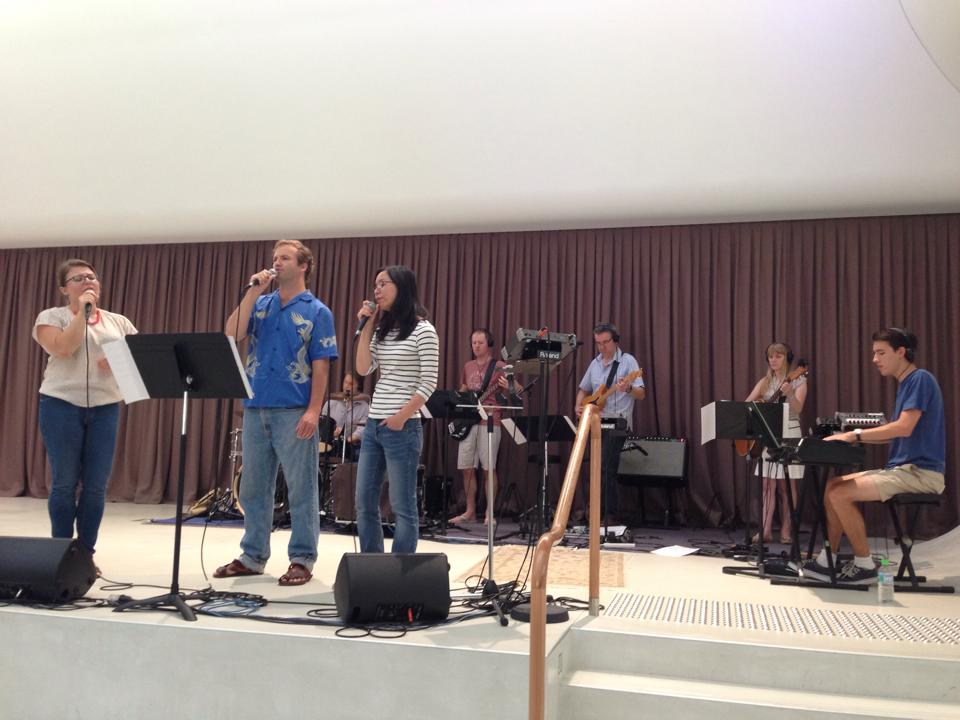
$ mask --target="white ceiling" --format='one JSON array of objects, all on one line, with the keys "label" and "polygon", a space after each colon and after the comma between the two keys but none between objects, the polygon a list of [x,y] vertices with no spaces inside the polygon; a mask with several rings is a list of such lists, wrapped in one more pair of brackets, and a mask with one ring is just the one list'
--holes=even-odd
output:
[{"label": "white ceiling", "polygon": [[960,2],[919,0],[622,0],[352,0],[258,1],[0,0],[0,247],[400,234],[494,230],[623,226],[739,220],[960,211]]}]

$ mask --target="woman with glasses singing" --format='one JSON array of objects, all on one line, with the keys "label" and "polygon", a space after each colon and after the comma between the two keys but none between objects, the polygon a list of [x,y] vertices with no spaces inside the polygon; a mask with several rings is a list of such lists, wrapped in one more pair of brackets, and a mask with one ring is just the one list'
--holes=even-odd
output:
[{"label": "woman with glasses singing", "polygon": [[49,355],[40,388],[39,424],[53,476],[48,503],[53,538],[73,538],[75,525],[79,544],[93,554],[105,505],[106,487],[111,471],[116,441],[121,395],[101,347],[106,343],[137,331],[128,318],[99,308],[101,286],[97,273],[90,263],[78,258],[62,262],[57,271],[58,287],[67,304],[42,311],[36,319],[32,335]]},{"label": "woman with glasses singing", "polygon": [[384,546],[379,504],[379,499],[385,471],[389,479],[389,498],[396,520],[392,551],[396,553],[411,553],[416,551],[419,528],[416,480],[422,445],[421,409],[437,386],[439,346],[436,328],[426,319],[428,311],[418,302],[416,277],[411,269],[401,266],[390,266],[380,271],[376,277],[373,303],[365,302],[358,312],[358,319],[365,323],[356,349],[356,370],[365,376],[380,370],[363,435],[357,472],[357,521],[361,552],[383,552]]}]

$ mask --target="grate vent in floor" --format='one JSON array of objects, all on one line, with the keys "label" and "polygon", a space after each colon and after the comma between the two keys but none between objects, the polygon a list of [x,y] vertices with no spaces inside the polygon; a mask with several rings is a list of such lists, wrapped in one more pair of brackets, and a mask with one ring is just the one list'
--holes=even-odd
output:
[{"label": "grate vent in floor", "polygon": [[842,610],[827,610],[656,595],[617,593],[602,613],[607,616],[658,622],[831,637],[881,640],[948,645],[960,645],[960,621],[955,619]]}]

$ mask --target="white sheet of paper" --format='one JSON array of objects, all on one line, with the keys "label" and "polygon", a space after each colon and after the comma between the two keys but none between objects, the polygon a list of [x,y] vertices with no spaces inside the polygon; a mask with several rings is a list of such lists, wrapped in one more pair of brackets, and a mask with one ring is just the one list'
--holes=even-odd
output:
[{"label": "white sheet of paper", "polygon": [[504,418],[501,423],[506,433],[519,445],[527,444],[527,439],[519,429],[511,418]]},{"label": "white sheet of paper", "polygon": [[234,336],[227,335],[227,338],[233,353],[237,368],[242,378],[243,382],[248,398],[253,398],[253,393],[238,350]]},{"label": "white sheet of paper", "polygon": [[681,557],[693,554],[699,552],[698,548],[692,548],[676,545],[656,549],[651,552],[654,554],[670,557]]},{"label": "white sheet of paper", "polygon": [[128,345],[125,338],[105,343],[102,348],[109,363],[111,371],[119,387],[125,403],[129,404],[149,398],[149,395],[134,361]]},{"label": "white sheet of paper", "polygon": [[701,408],[701,444],[705,444],[715,439],[716,435],[715,416],[716,418],[716,403],[712,402]]}]

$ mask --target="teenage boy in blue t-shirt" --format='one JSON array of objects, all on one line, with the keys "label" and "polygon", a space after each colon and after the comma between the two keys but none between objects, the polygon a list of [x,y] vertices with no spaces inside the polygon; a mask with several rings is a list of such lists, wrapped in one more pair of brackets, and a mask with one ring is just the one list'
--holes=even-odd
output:
[{"label": "teenage boy in blue t-shirt", "polygon": [[[291,534],[288,549],[290,565],[279,581],[280,586],[301,585],[311,580],[319,533],[318,464],[318,423],[327,388],[330,361],[337,358],[336,335],[331,311],[305,288],[315,263],[311,251],[299,241],[279,240],[274,247],[272,268],[253,275],[247,292],[226,323],[226,334],[236,334],[237,343],[250,336],[250,344],[245,367],[254,396],[245,402],[243,426],[243,479],[239,499],[245,512],[240,557],[214,571],[217,578],[262,574],[269,557],[277,467],[283,465],[290,510]],[[274,277],[278,287],[273,292],[266,292]]]},{"label": "teenage boy in blue t-shirt", "polygon": [[[857,503],[865,501],[885,501],[900,493],[942,493],[944,489],[945,449],[945,431],[943,399],[939,386],[933,375],[915,364],[917,337],[904,329],[891,327],[873,334],[873,362],[882,376],[894,377],[898,385],[894,412],[889,423],[878,427],[837,434],[826,439],[855,443],[891,443],[889,459],[884,469],[856,473],[831,479],[827,484],[825,496],[829,540],[832,548],[838,549],[842,533],[846,534],[856,557],[837,572],[837,580],[842,583],[870,584],[876,581],[877,571],[870,554],[864,520]],[[825,549],[818,557],[802,565],[802,576],[830,582]]]}]

